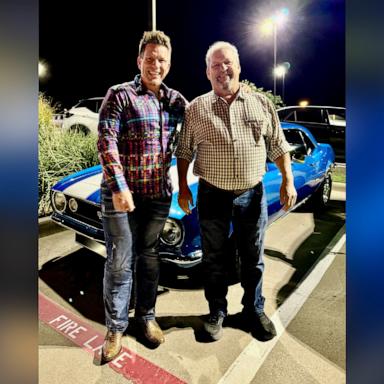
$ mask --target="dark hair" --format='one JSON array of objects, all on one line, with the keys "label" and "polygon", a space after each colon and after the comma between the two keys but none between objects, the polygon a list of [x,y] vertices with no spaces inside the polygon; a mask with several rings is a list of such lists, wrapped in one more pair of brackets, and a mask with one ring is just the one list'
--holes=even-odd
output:
[{"label": "dark hair", "polygon": [[140,39],[139,48],[139,56],[142,56],[144,51],[147,44],[153,44],[162,45],[169,49],[170,54],[171,52],[171,44],[170,39],[164,32],[160,31],[145,31],[141,40]]}]

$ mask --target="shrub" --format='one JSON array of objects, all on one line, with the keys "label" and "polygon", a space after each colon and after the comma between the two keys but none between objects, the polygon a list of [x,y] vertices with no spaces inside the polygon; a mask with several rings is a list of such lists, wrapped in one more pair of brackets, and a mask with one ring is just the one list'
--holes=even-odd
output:
[{"label": "shrub", "polygon": [[52,210],[50,202],[50,190],[53,185],[64,176],[91,166],[98,164],[97,149],[96,144],[97,136],[92,134],[86,136],[81,133],[69,131],[64,131],[59,127],[55,126],[53,122],[53,116],[56,112],[57,107],[53,105],[51,100],[40,93],[38,102],[39,114],[39,134],[38,138],[39,146],[39,200],[38,213],[40,217],[49,214]]},{"label": "shrub", "polygon": [[258,92],[262,93],[268,98],[272,101],[275,106],[275,108],[279,108],[283,106],[284,106],[284,104],[280,96],[278,95],[274,96],[271,90],[266,91],[261,87],[262,88],[258,88],[254,83],[249,81],[245,79],[240,82],[243,83],[249,86],[254,92]]}]

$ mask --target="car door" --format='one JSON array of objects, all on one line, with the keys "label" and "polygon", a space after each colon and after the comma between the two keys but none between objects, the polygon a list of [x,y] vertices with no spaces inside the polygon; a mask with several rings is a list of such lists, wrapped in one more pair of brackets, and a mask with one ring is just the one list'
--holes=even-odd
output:
[{"label": "car door", "polygon": [[[297,204],[307,197],[312,191],[314,187],[311,183],[312,178],[316,177],[316,163],[312,156],[307,154],[310,150],[305,142],[300,130],[292,128],[290,129],[284,129],[284,133],[288,142],[292,148],[291,157],[292,155],[292,169],[294,177],[294,183],[297,193]],[[280,188],[282,180],[281,172],[275,163],[269,162],[267,164],[267,172],[264,177],[263,181],[267,195],[269,220],[270,222],[285,214],[280,203]]]}]

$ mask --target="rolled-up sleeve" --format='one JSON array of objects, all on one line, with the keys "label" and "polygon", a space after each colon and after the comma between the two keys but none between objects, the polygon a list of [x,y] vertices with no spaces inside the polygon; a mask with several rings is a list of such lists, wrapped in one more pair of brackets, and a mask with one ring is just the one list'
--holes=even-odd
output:
[{"label": "rolled-up sleeve", "polygon": [[120,128],[120,124],[123,107],[123,101],[114,89],[110,87],[104,99],[99,113],[98,136],[97,149],[98,147],[98,156],[103,169],[103,175],[105,180],[112,192],[120,192],[129,189],[124,174],[123,167],[120,161],[120,157],[118,145],[118,140]]},{"label": "rolled-up sleeve", "polygon": [[191,123],[192,112],[189,106],[188,106],[185,112],[184,121],[181,129],[178,143],[175,155],[178,158],[182,158],[190,162],[193,160],[195,148],[193,127]]},{"label": "rolled-up sleeve", "polygon": [[267,154],[270,160],[274,161],[278,158],[291,150],[291,146],[289,144],[286,140],[282,129],[280,123],[276,110],[272,102],[268,99],[266,99],[267,103],[267,112],[270,116],[269,137],[269,144],[267,150]]}]

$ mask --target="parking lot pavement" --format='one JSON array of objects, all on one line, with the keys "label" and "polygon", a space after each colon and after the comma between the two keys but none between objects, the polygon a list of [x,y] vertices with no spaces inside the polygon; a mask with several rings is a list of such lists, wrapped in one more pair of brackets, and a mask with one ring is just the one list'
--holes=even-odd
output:
[{"label": "parking lot pavement", "polygon": [[[315,289],[310,295],[303,306],[289,325],[264,363],[253,379],[251,383],[263,383],[306,384],[310,383],[329,384],[342,384],[346,382],[346,349],[345,331],[346,323],[345,248],[345,242],[343,247],[339,250],[334,260]],[[273,371],[273,382],[271,375]]]},{"label": "parking lot pavement", "polygon": [[341,384],[346,382],[345,367],[345,240],[345,227],[343,227],[322,254],[317,262],[296,289],[274,314],[272,318],[277,328],[277,337],[270,342],[262,344],[252,341],[247,345],[219,382],[220,384],[239,383],[282,383],[286,384],[307,383]]},{"label": "parking lot pavement", "polygon": [[[134,362],[143,359],[148,362],[148,370],[154,374],[148,383],[165,382],[163,377],[168,377],[167,382],[210,383],[318,383],[345,383],[344,321],[345,317],[345,244],[334,254],[327,246],[341,236],[345,220],[345,190],[340,186],[333,192],[330,211],[316,217],[304,210],[294,212],[272,225],[268,230],[266,242],[264,291],[267,315],[273,316],[279,331],[278,337],[266,343],[259,342],[229,321],[225,326],[223,339],[209,344],[201,335],[202,317],[208,310],[200,283],[181,276],[173,281],[164,283],[158,295],[157,311],[158,321],[165,332],[166,343],[153,350],[143,345],[130,330],[122,340],[127,352],[124,359],[99,367],[89,346],[97,347],[97,338],[87,344],[92,338],[105,332],[101,297],[103,258],[75,245],[68,231],[53,232],[40,238],[39,287],[42,294],[51,301],[43,317],[40,312],[39,384],[106,383],[130,383],[129,373],[136,369]],[[241,310],[242,289],[238,283],[230,286],[228,296],[230,318]],[[49,318],[50,313],[57,318],[60,314],[76,324],[75,331]],[[311,275],[316,277],[319,283],[305,292],[300,289]],[[239,373],[235,367],[240,367],[244,375]],[[135,360],[126,356],[138,356]]]}]

